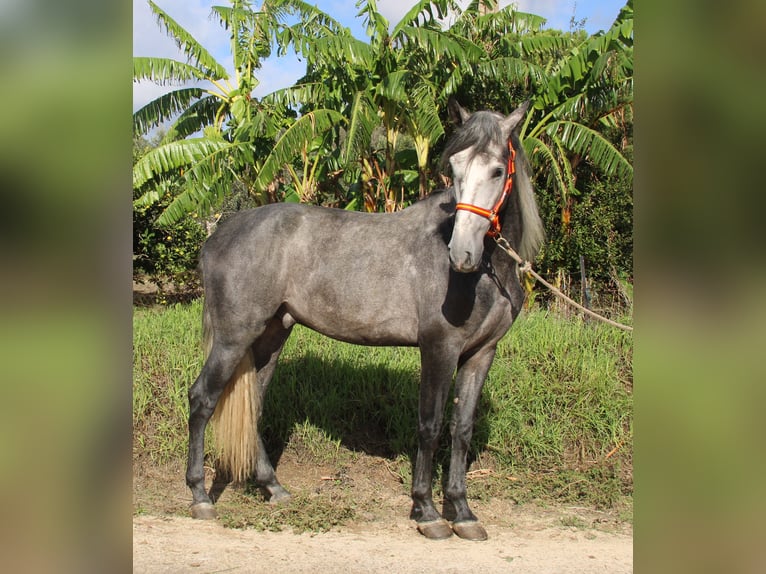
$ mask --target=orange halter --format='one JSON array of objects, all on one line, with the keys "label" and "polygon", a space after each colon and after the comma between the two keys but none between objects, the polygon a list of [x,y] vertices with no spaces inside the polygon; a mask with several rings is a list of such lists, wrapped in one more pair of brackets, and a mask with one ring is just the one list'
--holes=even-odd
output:
[{"label": "orange halter", "polygon": [[515,172],[515,150],[510,139],[508,141],[509,154],[507,176],[501,196],[494,206],[489,210],[471,204],[463,203],[457,203],[456,210],[465,210],[490,220],[490,227],[487,233],[488,237],[495,237],[500,234],[501,226],[499,219],[499,212],[503,204],[511,191],[513,182],[512,177]]}]

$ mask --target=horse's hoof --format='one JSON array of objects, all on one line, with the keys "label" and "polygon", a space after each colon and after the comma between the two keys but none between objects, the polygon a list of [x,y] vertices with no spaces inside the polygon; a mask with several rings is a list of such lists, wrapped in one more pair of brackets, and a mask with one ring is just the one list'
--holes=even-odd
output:
[{"label": "horse's hoof", "polygon": [[280,487],[279,489],[275,489],[269,493],[268,503],[274,505],[285,503],[291,499],[291,494],[285,489]]},{"label": "horse's hoof", "polygon": [[202,502],[202,503],[192,504],[190,508],[192,518],[196,519],[209,520],[217,518],[217,513],[212,503]]},{"label": "horse's hoof", "polygon": [[442,519],[417,523],[417,530],[427,538],[435,540],[449,538],[452,534],[452,530],[446,520]]},{"label": "horse's hoof", "polygon": [[488,536],[486,531],[480,522],[476,521],[462,521],[452,523],[452,528],[457,536],[465,540],[478,541],[484,541],[488,539]]}]

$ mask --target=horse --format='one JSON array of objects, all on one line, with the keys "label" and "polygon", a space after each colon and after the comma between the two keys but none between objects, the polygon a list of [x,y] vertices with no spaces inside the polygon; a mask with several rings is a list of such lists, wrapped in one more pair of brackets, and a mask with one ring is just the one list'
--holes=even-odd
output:
[{"label": "horse", "polygon": [[[202,247],[199,264],[204,292],[203,319],[206,359],[200,374],[189,390],[189,443],[186,482],[192,493],[191,516],[207,520],[218,516],[204,485],[204,433],[211,416],[221,452],[218,466],[233,480],[253,479],[271,503],[291,496],[277,479],[257,427],[261,404],[281,351],[296,323],[338,340],[362,345],[417,346],[421,358],[416,456],[413,469],[410,516],[420,533],[433,540],[453,535],[472,540],[487,540],[487,531],[468,506],[466,484],[467,455],[481,392],[500,339],[510,328],[525,302],[516,263],[498,248],[492,238],[502,228],[504,236],[525,260],[533,260],[544,238],[530,177],[531,171],[519,138],[519,128],[530,102],[525,102],[506,116],[490,111],[469,112],[451,98],[447,110],[456,127],[442,154],[441,167],[451,166],[453,186],[433,193],[396,213],[365,213],[294,203],[271,204],[237,213],[218,226]],[[443,494],[456,510],[451,524],[436,510],[432,495],[432,464],[441,434],[445,405],[453,380],[455,374],[449,474]]]}]

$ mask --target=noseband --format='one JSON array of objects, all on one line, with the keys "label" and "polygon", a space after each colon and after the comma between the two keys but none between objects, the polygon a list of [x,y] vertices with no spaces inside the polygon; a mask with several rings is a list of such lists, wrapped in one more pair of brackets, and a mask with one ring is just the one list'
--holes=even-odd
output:
[{"label": "noseband", "polygon": [[508,140],[509,156],[508,161],[507,176],[501,196],[494,206],[489,210],[467,203],[457,203],[456,210],[464,210],[475,214],[490,220],[490,227],[486,234],[490,237],[495,237],[499,235],[501,230],[501,226],[499,218],[499,212],[503,204],[511,191],[513,182],[512,177],[515,172],[515,150],[510,139]]}]

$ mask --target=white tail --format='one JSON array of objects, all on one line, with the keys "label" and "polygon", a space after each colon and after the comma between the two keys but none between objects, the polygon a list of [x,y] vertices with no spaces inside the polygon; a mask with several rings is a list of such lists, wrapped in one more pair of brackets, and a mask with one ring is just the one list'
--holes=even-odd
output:
[{"label": "white tail", "polygon": [[[260,395],[258,391],[255,365],[252,351],[248,349],[221,395],[211,420],[219,469],[228,475],[233,481],[240,482],[254,474],[259,447],[258,432],[258,422],[261,412]],[[205,356],[209,355],[212,345],[212,338],[207,307],[203,313],[203,336]]]}]

